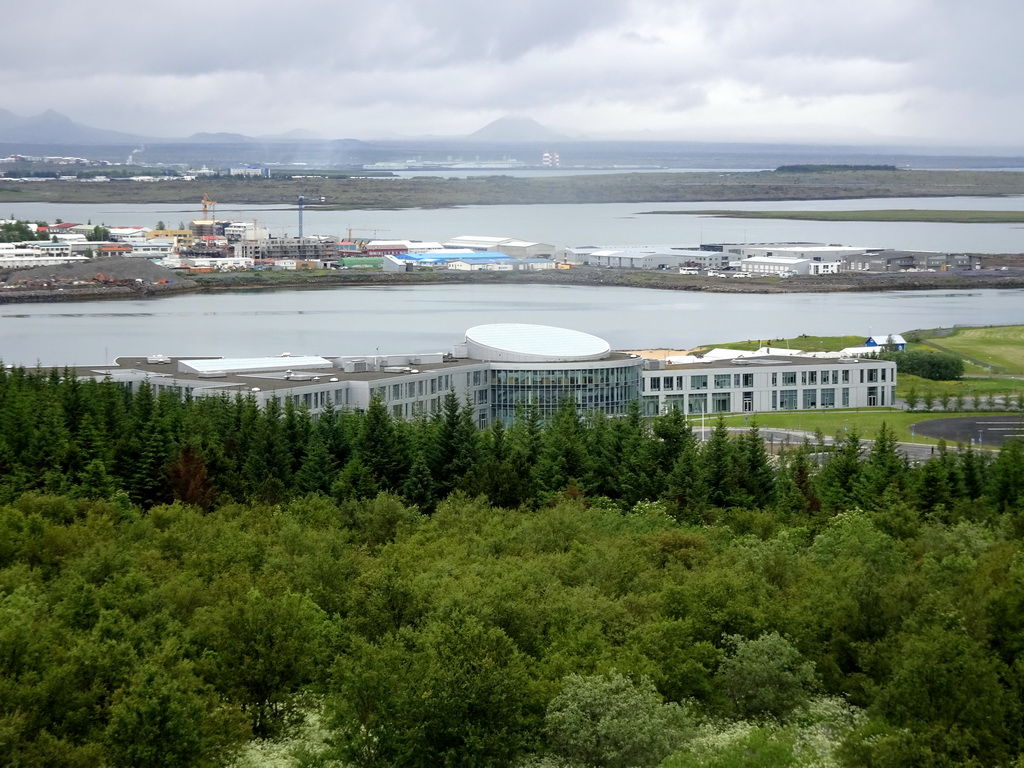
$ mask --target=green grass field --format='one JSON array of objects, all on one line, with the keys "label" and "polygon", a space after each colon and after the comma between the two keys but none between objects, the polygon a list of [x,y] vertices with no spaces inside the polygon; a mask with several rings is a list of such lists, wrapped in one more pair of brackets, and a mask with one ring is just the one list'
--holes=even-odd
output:
[{"label": "green grass field", "polygon": [[929,210],[910,209],[891,209],[887,210],[815,211],[761,211],[709,210],[695,211],[696,214],[726,218],[805,220],[812,221],[840,221],[952,223],[1024,223],[1024,212],[1018,211]]},{"label": "green grass field", "polygon": [[703,345],[702,349],[720,348],[753,351],[762,346],[766,346],[805,351],[838,351],[845,348],[863,345],[866,337],[862,336],[810,336],[802,335],[788,339],[764,339]]},{"label": "green grass field", "polygon": [[953,397],[960,395],[968,398],[976,394],[983,396],[991,395],[1015,395],[1024,389],[1024,379],[993,377],[972,377],[951,381],[935,381],[907,374],[900,374],[897,381],[897,395],[905,398],[912,387],[920,397],[929,393],[935,397],[946,395]]},{"label": "green grass field", "polygon": [[978,364],[991,366],[992,370],[999,373],[1014,374],[1024,374],[1024,325],[954,329],[951,335],[929,337],[924,344],[930,347],[960,355]]}]

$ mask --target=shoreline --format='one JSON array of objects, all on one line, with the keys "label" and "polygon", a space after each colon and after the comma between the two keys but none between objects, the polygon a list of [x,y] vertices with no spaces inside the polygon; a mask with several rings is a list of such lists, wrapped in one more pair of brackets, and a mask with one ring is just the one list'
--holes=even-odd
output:
[{"label": "shoreline", "polygon": [[430,285],[548,285],[600,287],[604,286],[731,294],[802,294],[945,290],[960,291],[1024,288],[1024,269],[1009,274],[991,271],[980,273],[956,272],[877,274],[841,274],[836,276],[779,278],[718,278],[670,273],[576,267],[571,269],[528,273],[457,273],[438,272],[418,274],[362,273],[343,272],[268,279],[260,273],[228,274],[190,280],[191,285],[171,286],[149,286],[142,292],[121,286],[93,286],[83,289],[58,291],[51,289],[12,290],[0,292],[0,304],[35,303],[69,303],[98,300],[153,299],[187,293],[214,293],[230,291],[291,291],[356,287],[384,287]]}]

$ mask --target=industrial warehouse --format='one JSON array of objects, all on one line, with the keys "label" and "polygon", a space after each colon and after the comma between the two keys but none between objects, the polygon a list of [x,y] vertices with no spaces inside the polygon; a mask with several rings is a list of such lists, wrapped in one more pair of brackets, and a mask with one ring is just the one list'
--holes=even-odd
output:
[{"label": "industrial warehouse", "polygon": [[730,359],[694,360],[678,363],[647,359],[633,352],[614,352],[604,340],[581,331],[528,324],[495,324],[472,327],[450,352],[333,357],[284,355],[263,358],[183,357],[152,356],[119,358],[114,365],[78,367],[79,376],[118,382],[134,391],[145,381],[158,393],[171,392],[181,396],[251,396],[262,405],[273,399],[307,409],[314,416],[328,407],[340,410],[365,410],[376,396],[395,418],[410,419],[438,412],[448,391],[473,405],[475,423],[482,429],[498,419],[508,425],[522,407],[535,407],[541,419],[548,419],[566,398],[572,398],[583,412],[596,411],[612,416],[624,415],[632,402],[639,400],[644,414],[654,416],[675,409],[693,415],[890,406],[895,403],[896,363],[871,358],[803,356],[791,351],[781,354],[770,351]]}]

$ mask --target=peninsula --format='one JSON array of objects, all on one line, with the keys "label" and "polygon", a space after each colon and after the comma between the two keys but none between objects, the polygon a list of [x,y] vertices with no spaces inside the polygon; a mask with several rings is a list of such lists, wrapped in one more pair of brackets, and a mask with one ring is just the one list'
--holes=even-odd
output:
[{"label": "peninsula", "polygon": [[0,202],[192,204],[203,192],[223,204],[293,205],[298,195],[305,196],[308,208],[321,210],[431,208],[474,205],[763,201],[919,197],[1024,195],[1024,174],[990,171],[840,170],[794,172],[646,172],[520,177],[498,175],[470,178],[318,175],[314,170],[301,177],[214,177],[188,180],[171,178],[157,182],[122,180],[94,183],[55,179],[40,184],[0,178]]}]

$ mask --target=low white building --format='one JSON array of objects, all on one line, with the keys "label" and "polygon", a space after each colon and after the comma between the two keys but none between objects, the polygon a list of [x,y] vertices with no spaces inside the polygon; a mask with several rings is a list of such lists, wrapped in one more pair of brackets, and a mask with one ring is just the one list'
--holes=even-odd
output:
[{"label": "low white building", "polygon": [[143,242],[131,242],[132,250],[129,255],[132,257],[140,257],[154,259],[163,259],[175,252],[176,246],[174,241],[166,240],[150,240]]},{"label": "low white building", "polygon": [[517,259],[497,254],[493,256],[483,256],[476,253],[473,258],[462,257],[453,259],[447,262],[448,269],[460,271],[535,271],[555,268],[555,263],[550,260],[541,258],[525,258]]},{"label": "low white building", "polygon": [[621,246],[596,247],[592,246],[561,249],[557,255],[557,260],[573,263],[580,263],[595,267],[650,270],[671,270],[690,267],[700,270],[724,269],[730,266],[730,255],[721,251],[682,248],[666,245],[630,245]]},{"label": "low white building", "polygon": [[224,235],[230,243],[234,243],[242,241],[256,241],[269,239],[270,235],[269,230],[265,227],[260,227],[254,222],[232,222],[224,227]]},{"label": "low white building", "polygon": [[172,256],[163,260],[164,266],[174,266],[194,268],[210,268],[220,271],[238,269],[249,270],[253,268],[254,259],[245,257],[224,257],[206,258],[200,257],[176,259]]},{"label": "low white building", "polygon": [[[33,247],[24,247],[20,244],[8,243],[0,243],[0,270],[33,268],[88,261],[87,257],[79,255],[72,255],[69,250],[62,249],[54,251],[45,248]],[[46,246],[45,242],[39,244]]]},{"label": "low white building", "polygon": [[649,361],[643,377],[643,410],[646,415],[656,415],[678,408],[690,416],[710,414],[769,412],[791,410],[812,410],[893,406],[896,400],[896,364],[888,361],[847,357],[817,358],[799,356],[763,355],[711,361],[705,360],[679,365],[666,365],[661,361]]},{"label": "low white building", "polygon": [[765,255],[757,255],[742,259],[739,263],[741,271],[746,274],[770,276],[784,276],[797,275],[812,276],[837,274],[842,271],[843,261],[827,261],[814,257],[796,257],[788,255],[774,255],[769,253]]},{"label": "low white building", "polygon": [[521,240],[515,238],[463,235],[452,238],[444,244],[444,248],[459,249],[466,249],[476,252],[499,252],[512,258],[539,258],[550,259],[554,258],[556,250],[554,245]]},{"label": "low white building", "polygon": [[150,232],[149,228],[141,227],[113,227],[108,229],[110,241],[130,243],[145,241],[147,232]]}]

